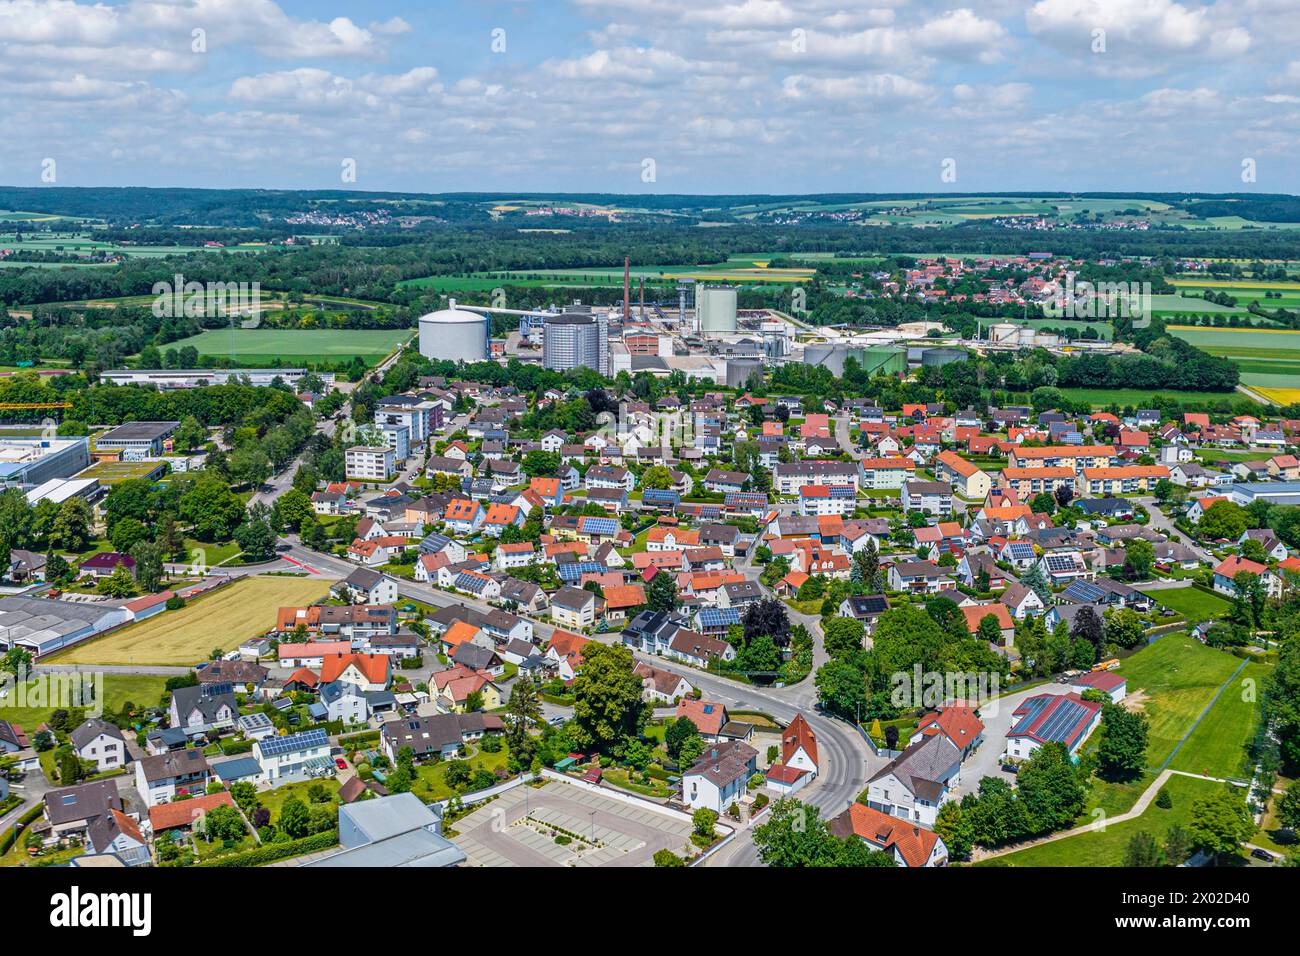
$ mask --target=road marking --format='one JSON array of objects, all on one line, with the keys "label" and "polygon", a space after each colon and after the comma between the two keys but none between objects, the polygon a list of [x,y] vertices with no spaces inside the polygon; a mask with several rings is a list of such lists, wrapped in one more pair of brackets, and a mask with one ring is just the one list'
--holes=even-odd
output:
[{"label": "road marking", "polygon": [[297,566],[302,568],[312,574],[318,574],[319,572],[314,568],[287,555],[282,555],[283,559]]}]

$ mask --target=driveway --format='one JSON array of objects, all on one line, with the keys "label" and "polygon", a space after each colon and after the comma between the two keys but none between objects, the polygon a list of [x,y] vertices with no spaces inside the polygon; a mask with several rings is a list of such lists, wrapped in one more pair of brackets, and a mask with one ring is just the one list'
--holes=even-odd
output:
[{"label": "driveway", "polygon": [[1006,747],[1006,736],[1013,723],[1013,712],[1027,698],[1041,694],[1063,695],[1069,692],[1069,685],[1052,682],[1016,691],[991,701],[980,708],[980,716],[985,725],[982,743],[963,765],[961,771],[961,786],[954,792],[959,796],[969,792],[977,792],[980,780],[987,776],[1014,782],[1015,776],[1000,769],[1000,758]]}]

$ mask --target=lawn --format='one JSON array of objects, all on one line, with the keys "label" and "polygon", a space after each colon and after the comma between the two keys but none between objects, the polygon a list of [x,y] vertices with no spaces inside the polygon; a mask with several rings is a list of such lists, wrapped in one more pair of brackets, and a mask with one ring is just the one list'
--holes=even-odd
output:
[{"label": "lawn", "polygon": [[315,603],[328,593],[328,581],[280,576],[256,576],[246,578],[190,602],[182,609],[163,612],[149,619],[76,647],[56,657],[58,663],[129,665],[191,665],[206,659],[214,647],[229,651],[248,639],[261,634],[274,625],[278,607]]},{"label": "lawn", "polygon": [[1126,678],[1129,697],[1140,695],[1142,710],[1150,721],[1147,757],[1149,767],[1158,768],[1209,705],[1215,694],[1242,662],[1228,653],[1202,645],[1184,633],[1179,632],[1165,636],[1125,660],[1117,672]]},{"label": "lawn", "polygon": [[358,356],[364,360],[376,361],[386,356],[400,344],[413,336],[413,330],[314,330],[292,329],[239,329],[208,331],[168,344],[170,348],[179,350],[187,346],[194,346],[201,356],[233,356],[236,362],[248,365],[270,365],[293,360],[313,362],[334,361]]},{"label": "lawn", "polygon": [[331,776],[314,780],[291,783],[269,790],[259,790],[257,794],[257,802],[270,811],[272,823],[278,821],[284,804],[290,797],[295,796],[310,809],[313,805],[308,796],[309,789],[316,784],[323,786],[329,796],[330,805],[337,805],[337,795],[341,785],[335,777]]},{"label": "lawn", "polygon": [[[455,791],[445,783],[445,774],[450,761],[444,760],[437,763],[417,764],[417,777],[413,792],[426,803],[447,799],[454,795]],[[498,769],[506,766],[508,755],[507,748],[503,747],[497,753],[488,753],[480,750],[467,760],[472,770],[484,769],[494,773]]]},{"label": "lawn", "polygon": [[1272,666],[1261,662],[1251,662],[1229,683],[1200,724],[1174,756],[1170,768],[1221,778],[1250,779],[1251,769],[1247,748],[1255,734],[1259,718],[1259,700],[1264,682]]},{"label": "lawn", "polygon": [[[118,674],[103,675],[104,711],[110,713],[119,713],[127,702],[143,707],[158,705],[163,697],[166,678],[161,676]],[[66,702],[62,701],[50,704],[47,692],[38,705],[31,696],[32,681],[24,689],[13,688],[9,696],[0,702],[0,718],[23,727],[29,734],[34,733],[37,726],[48,721],[52,713],[61,706],[66,706]],[[20,696],[20,691],[27,693],[29,706],[15,706]]]},{"label": "lawn", "polygon": [[1143,592],[1154,600],[1184,616],[1189,623],[1194,624],[1204,621],[1221,619],[1230,607],[1230,602],[1224,598],[1190,585],[1182,588],[1154,589]]},{"label": "lawn", "polygon": [[1152,803],[1140,817],[1111,825],[1100,831],[1094,831],[1032,847],[977,864],[981,866],[1028,867],[1054,867],[1123,866],[1126,847],[1132,835],[1144,829],[1162,843],[1169,827],[1176,823],[1186,826],[1193,801],[1212,795],[1223,784],[1175,775],[1170,777],[1166,784],[1174,805],[1168,809],[1158,808]]}]

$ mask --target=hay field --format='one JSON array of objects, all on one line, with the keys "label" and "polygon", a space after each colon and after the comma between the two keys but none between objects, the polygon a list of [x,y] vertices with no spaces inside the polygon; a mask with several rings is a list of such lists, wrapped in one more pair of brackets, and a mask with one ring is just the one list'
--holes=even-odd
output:
[{"label": "hay field", "polygon": [[278,607],[313,603],[323,598],[329,590],[329,582],[320,579],[273,576],[251,576],[191,601],[182,609],[163,612],[143,621],[78,646],[52,659],[56,663],[123,665],[191,665],[204,661],[215,646],[229,652],[248,639],[263,633],[274,625]]}]

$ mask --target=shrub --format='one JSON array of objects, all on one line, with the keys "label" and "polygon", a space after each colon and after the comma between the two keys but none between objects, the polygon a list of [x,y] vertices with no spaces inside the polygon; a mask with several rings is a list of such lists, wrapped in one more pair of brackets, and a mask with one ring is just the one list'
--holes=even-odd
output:
[{"label": "shrub", "polygon": [[255,849],[234,854],[225,855],[200,863],[199,866],[246,867],[255,867],[287,858],[330,849],[338,843],[338,834],[336,830],[329,830],[296,840],[289,840],[262,845]]},{"label": "shrub", "polygon": [[1156,806],[1162,809],[1170,809],[1173,805],[1172,797],[1167,788],[1162,788],[1159,793],[1155,801]]}]

